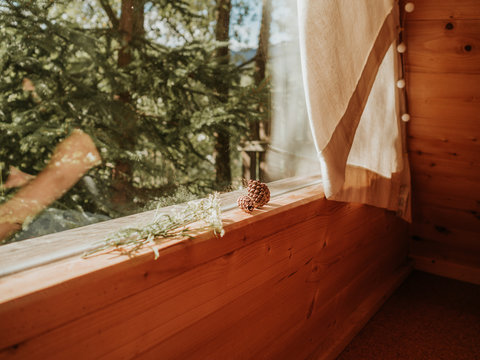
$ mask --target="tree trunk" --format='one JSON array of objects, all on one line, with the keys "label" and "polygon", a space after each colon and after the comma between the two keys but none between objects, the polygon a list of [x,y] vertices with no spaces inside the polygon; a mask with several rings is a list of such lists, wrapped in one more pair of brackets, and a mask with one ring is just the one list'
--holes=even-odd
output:
[{"label": "tree trunk", "polygon": [[[266,68],[267,66],[269,45],[271,16],[271,0],[263,0],[261,26],[258,41],[257,51],[255,57],[255,70],[254,77],[255,83],[258,89],[267,86]],[[259,102],[258,107],[259,113],[263,114],[263,121],[259,122],[252,122],[250,125],[250,140],[257,141],[266,141],[270,135],[271,120],[270,115],[270,104],[269,101],[265,103]],[[257,177],[261,181],[265,181],[265,151],[257,152],[248,152],[249,160],[249,164],[248,169],[244,168],[244,173],[249,173],[249,177],[253,179]]]},{"label": "tree trunk", "polygon": [[258,87],[266,78],[266,66],[268,58],[269,42],[270,35],[271,13],[271,0],[263,0],[261,26],[259,35],[257,51],[255,57],[255,81]]},{"label": "tree trunk", "polygon": [[[216,133],[215,156],[216,186],[218,190],[223,190],[230,186],[232,179],[230,161],[230,135],[227,129],[220,126]],[[228,43],[229,39],[230,15],[232,5],[230,0],[217,0],[217,10],[215,36],[217,41],[226,42]],[[228,102],[229,85],[228,80],[220,76],[221,71],[216,78],[217,84],[216,89],[220,96],[221,101]],[[228,44],[217,49],[216,55],[218,66],[229,65],[229,49]]]},{"label": "tree trunk", "polygon": [[[144,4],[145,0],[122,0],[120,18],[118,22],[118,30],[121,36],[122,42],[122,46],[119,51],[117,64],[121,68],[128,66],[132,60],[131,45],[134,40],[144,35]],[[134,194],[134,189],[132,184],[133,172],[132,164],[128,161],[124,160],[120,160],[115,164],[114,175],[112,202],[120,209],[126,206],[129,206]],[[122,118],[118,119],[119,127],[122,138],[121,142],[124,150],[134,150],[136,142],[136,116],[134,111],[125,111]],[[127,104],[131,104],[131,94],[126,90],[117,95],[120,102]]]}]

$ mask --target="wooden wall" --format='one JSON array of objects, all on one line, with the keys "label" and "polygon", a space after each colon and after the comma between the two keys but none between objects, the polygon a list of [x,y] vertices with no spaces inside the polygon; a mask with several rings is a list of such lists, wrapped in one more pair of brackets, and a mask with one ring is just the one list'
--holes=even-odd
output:
[{"label": "wooden wall", "polygon": [[480,0],[415,0],[415,12],[406,15],[406,49],[407,92],[411,120],[408,125],[408,143],[412,172],[413,199],[412,256],[416,261],[419,269],[472,282],[480,283]]},{"label": "wooden wall", "polygon": [[327,201],[323,198],[321,186],[313,186],[271,199],[265,210],[255,210],[253,217],[234,209],[225,215],[226,234],[222,239],[207,235],[163,249],[157,262],[149,252],[131,260],[104,255],[87,259],[70,259],[0,279],[0,359],[94,359],[303,359],[307,357],[333,359],[337,355],[408,273],[406,224],[392,214],[378,208]]}]

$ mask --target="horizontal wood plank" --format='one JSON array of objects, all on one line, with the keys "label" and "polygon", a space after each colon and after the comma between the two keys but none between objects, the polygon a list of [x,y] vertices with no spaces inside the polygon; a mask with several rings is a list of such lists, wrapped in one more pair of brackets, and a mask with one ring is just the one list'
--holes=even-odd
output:
[{"label": "horizontal wood plank", "polygon": [[415,154],[415,160],[419,157],[426,156],[431,159],[437,159],[450,162],[462,166],[468,166],[473,168],[473,173],[477,172],[480,177],[480,170],[474,171],[480,167],[480,144],[474,144],[458,142],[445,141],[434,139],[427,139],[411,136],[408,137],[408,149],[410,154]]},{"label": "horizontal wood plank", "polygon": [[434,178],[420,175],[415,175],[412,179],[412,194],[414,203],[416,204],[420,203],[460,210],[470,212],[475,211],[480,212],[480,203],[479,196],[474,196],[471,189],[466,188],[453,181],[442,182],[441,179],[437,180],[438,176]]},{"label": "horizontal wood plank", "polygon": [[435,140],[449,143],[449,142],[457,144],[458,143],[477,147],[480,142],[480,132],[479,121],[470,118],[454,119],[446,117],[430,118],[412,117],[411,121],[407,123],[407,133],[409,137],[431,140]]},{"label": "horizontal wood plank", "polygon": [[[305,285],[298,281],[297,277],[307,276],[309,269],[308,264],[299,264],[300,266],[291,272],[294,275],[275,278],[263,288],[259,287],[221,308],[210,316],[195,323],[163,342],[151,348],[140,356],[141,359],[157,359],[160,355],[166,359],[182,359],[229,358],[234,359],[246,356],[249,357],[272,333],[276,334],[276,329],[283,328],[292,321],[296,313],[303,313],[303,308],[307,305],[305,301],[309,293],[303,289]],[[262,321],[256,332],[249,331],[252,325]]]},{"label": "horizontal wood plank", "polygon": [[[312,231],[319,226],[318,218],[315,222],[311,221],[291,228],[273,239],[267,238],[226,256],[200,266],[162,283],[86,316],[39,336],[18,348],[17,355],[27,354],[40,357],[47,349],[39,344],[50,344],[52,353],[50,359],[59,359],[66,358],[74,354],[96,358],[103,356],[110,358],[116,358],[121,355],[131,359],[142,345],[147,348],[167,339],[192,323],[201,319],[222,306],[240,297],[255,287],[263,288],[265,282],[269,282],[273,276],[276,282],[282,277],[287,277],[290,270],[289,257],[290,253],[301,262],[306,262],[314,249],[302,251],[305,246],[319,247],[320,235]],[[55,340],[63,334],[71,334],[75,339],[75,346],[66,342],[62,344],[55,344]],[[107,341],[112,338],[116,338],[123,344],[135,345],[129,347],[123,346],[119,348],[118,343]],[[134,328],[138,331],[128,331]],[[154,343],[148,343],[147,338]],[[291,237],[296,233],[298,237]]]},{"label": "horizontal wood plank", "polygon": [[[356,273],[354,280],[349,285],[338,292],[336,297],[327,302],[314,300],[310,317],[305,317],[291,328],[270,347],[273,349],[264,349],[268,353],[280,348],[280,351],[274,354],[271,358],[276,359],[280,358],[293,359],[320,359],[329,358],[334,359],[338,354],[338,341],[345,337],[350,336],[349,331],[356,310],[360,304],[365,302],[368,296],[375,293],[382,282],[393,274],[399,265],[398,258],[392,254],[404,251],[390,240],[385,239],[390,246],[385,249],[384,256],[375,260]],[[279,348],[278,343],[284,344]],[[374,305],[370,303],[370,309]],[[322,321],[326,322],[320,325]]]},{"label": "horizontal wood plank", "polygon": [[[102,222],[65,231],[50,234],[35,238],[7,244],[0,247],[0,282],[2,276],[47,264],[66,258],[82,254],[87,251],[104,244],[104,239],[112,233],[123,227],[141,227],[144,223],[149,223],[159,211],[153,210]],[[272,197],[316,183],[320,184],[320,175],[313,175],[305,177],[297,177],[279,180],[268,184]],[[220,194],[219,198],[223,212],[237,207],[236,200],[244,192],[241,190]],[[160,209],[161,213],[168,213],[182,208],[184,203]]]},{"label": "horizontal wood plank", "polygon": [[[262,238],[306,220],[305,212],[312,217],[322,212],[328,213],[340,204],[324,200],[322,186],[314,186],[291,194],[277,197],[262,211],[258,210],[254,217],[237,210],[230,211],[225,219],[227,233],[215,242],[210,233],[191,240],[164,244],[161,250],[161,259],[154,261],[152,253],[148,250],[131,259],[115,254],[106,254],[86,259],[76,257],[6,277],[0,279],[0,316],[9,326],[8,330],[0,327],[0,349],[14,345],[26,337],[33,337],[45,331],[77,318],[161,283],[207,261],[214,259]],[[72,312],[68,307],[80,302],[83,306]],[[292,205],[299,211],[293,212],[288,211]],[[92,286],[96,291],[96,296],[91,296]],[[31,317],[36,319],[33,323]]]},{"label": "horizontal wood plank", "polygon": [[467,252],[480,253],[480,237],[478,236],[478,232],[473,232],[462,229],[452,227],[447,224],[440,224],[428,222],[424,222],[416,221],[411,228],[411,233],[413,241],[430,241],[432,244],[437,243],[450,245],[456,249],[462,249]]},{"label": "horizontal wood plank", "polygon": [[[407,13],[407,19],[412,20],[453,19],[480,19],[480,11],[477,0],[424,0],[418,1],[418,0],[414,2],[415,4],[415,10],[411,13]],[[402,5],[403,5],[410,0],[402,0]]]},{"label": "horizontal wood plank", "polygon": [[471,257],[480,258],[480,95],[480,4],[477,0],[417,0],[413,13],[404,13],[407,50],[405,58],[408,104],[411,120],[407,126],[407,140],[412,178],[412,201],[413,223],[411,234],[413,238],[411,254],[417,262],[417,268],[444,276],[470,281],[478,275],[478,270],[472,269]]},{"label": "horizontal wood plank", "polygon": [[413,210],[413,217],[415,222],[426,222],[449,228],[456,228],[478,233],[480,228],[480,214],[475,211],[465,211],[420,203],[422,204],[416,203]]},{"label": "horizontal wood plank", "polygon": [[409,112],[414,117],[422,117],[432,119],[442,118],[461,123],[463,119],[475,120],[480,122],[480,96],[480,74],[452,74],[444,73],[440,74],[424,73],[417,73],[407,72],[407,89],[409,105]]},{"label": "horizontal wood plank", "polygon": [[363,301],[348,317],[343,323],[343,329],[337,333],[328,349],[319,348],[308,358],[315,359],[334,360],[353,339],[381,307],[384,303],[395,291],[408,276],[413,269],[413,262],[407,262],[394,271],[395,272],[382,281],[379,281],[369,295]]},{"label": "horizontal wood plank", "polygon": [[413,177],[419,179],[418,184],[422,184],[422,179],[429,179],[430,183],[435,183],[438,178],[438,185],[450,183],[452,189],[464,187],[464,193],[475,199],[478,193],[478,167],[474,166],[474,163],[464,163],[454,160],[446,159],[439,156],[434,156],[422,153],[420,154],[414,152],[409,154],[412,170],[413,168]]},{"label": "horizontal wood plank", "polygon": [[[289,275],[271,282],[269,286],[270,290],[266,293],[259,287],[243,299],[239,299],[216,312],[209,317],[194,324],[172,338],[158,345],[141,356],[146,359],[155,359],[161,354],[166,358],[182,359],[187,357],[193,359],[218,358],[243,358],[246,351],[250,358],[264,358],[263,352],[270,347],[268,341],[274,341],[278,336],[277,329],[289,329],[308,315],[313,298],[320,304],[324,304],[331,299],[363,269],[371,264],[370,260],[377,252],[387,253],[396,247],[391,245],[397,242],[386,236],[381,243],[378,238],[366,237],[384,224],[384,217],[373,216],[369,225],[360,226],[356,221],[350,221],[350,226],[340,226],[336,224],[332,226],[313,259],[300,259],[297,265],[293,266]],[[262,326],[254,333],[247,331],[258,319],[262,319]],[[356,235],[356,240],[351,238],[352,233]],[[357,214],[366,214],[360,210]]]},{"label": "horizontal wood plank", "polygon": [[446,20],[420,21],[409,21],[407,25],[408,29],[406,42],[408,47],[406,54],[406,65],[409,72],[438,73],[453,73],[476,74],[480,73],[480,30],[480,19],[478,20],[458,20],[454,21]]},{"label": "horizontal wood plank", "polygon": [[[39,269],[40,274],[30,271],[10,276],[11,282],[0,283],[0,289],[8,290],[0,307],[2,320],[0,324],[1,358],[11,359],[29,357],[56,359],[72,357],[116,359],[140,357],[169,359],[174,358],[248,358],[269,350],[279,354],[287,343],[295,347],[290,338],[280,344],[275,341],[309,316],[323,332],[339,301],[347,301],[335,321],[342,322],[365,298],[378,281],[371,281],[374,274],[390,275],[406,259],[407,243],[404,222],[383,210],[368,206],[327,201],[318,193],[319,187],[310,187],[272,200],[270,207],[252,217],[234,210],[227,214],[226,237],[216,239],[207,234],[193,241],[176,244],[162,249],[158,261],[141,257],[130,260],[119,260],[106,254],[87,260],[64,261]],[[28,275],[37,279],[58,273],[61,280],[52,281],[46,290],[35,286],[28,290],[16,288],[28,284]],[[335,337],[351,327],[338,327]],[[114,270],[108,270],[104,263],[111,260]],[[88,263],[96,270],[89,274],[85,267]],[[317,344],[311,343],[308,348],[312,352]],[[71,268],[69,276],[61,272]],[[23,295],[16,299],[14,293]]]},{"label": "horizontal wood plank", "polygon": [[419,270],[447,277],[480,285],[480,258],[474,253],[465,252],[463,249],[458,249],[449,244],[441,244],[423,241],[411,243],[410,257],[415,261],[415,268]]}]

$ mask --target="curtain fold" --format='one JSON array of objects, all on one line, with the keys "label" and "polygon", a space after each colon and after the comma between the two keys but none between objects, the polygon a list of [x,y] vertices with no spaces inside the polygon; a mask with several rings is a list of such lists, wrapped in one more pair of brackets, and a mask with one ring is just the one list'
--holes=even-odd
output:
[{"label": "curtain fold", "polygon": [[393,0],[368,0],[362,1],[340,0],[298,0],[299,31],[302,68],[309,119],[319,158],[326,197],[333,200],[364,203],[393,210],[406,220],[410,220],[410,186],[408,160],[404,144],[404,130],[399,120],[401,108],[399,99],[401,95],[396,87],[399,65],[398,56],[395,47],[399,25],[398,6]]}]

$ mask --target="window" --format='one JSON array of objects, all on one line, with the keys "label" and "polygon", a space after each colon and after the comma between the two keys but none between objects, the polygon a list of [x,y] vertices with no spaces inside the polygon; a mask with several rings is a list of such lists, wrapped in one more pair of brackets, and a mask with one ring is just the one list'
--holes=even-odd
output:
[{"label": "window", "polygon": [[[0,67],[3,83],[0,92],[0,129],[1,207],[20,194],[27,184],[33,185],[28,197],[20,198],[29,210],[15,225],[24,229],[2,238],[4,242],[17,241],[203,197],[214,191],[224,192],[241,188],[243,178],[259,178],[265,182],[312,172],[311,163],[316,161],[308,127],[301,81],[295,18],[291,15],[296,9],[295,1],[260,2],[235,0],[199,1],[92,0],[31,2],[23,1],[4,1],[0,6],[1,63]],[[2,214],[5,218],[18,210],[18,204]],[[63,182],[67,173],[71,181]],[[82,166],[69,166],[80,161]]]}]

